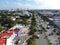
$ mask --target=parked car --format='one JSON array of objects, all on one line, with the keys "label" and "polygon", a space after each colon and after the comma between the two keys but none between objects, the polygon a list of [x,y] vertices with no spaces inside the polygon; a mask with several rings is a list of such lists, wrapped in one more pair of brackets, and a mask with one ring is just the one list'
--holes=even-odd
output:
[{"label": "parked car", "polygon": [[46,28],[47,29],[51,28],[50,27],[49,24]]},{"label": "parked car", "polygon": [[42,34],[42,30],[38,30],[39,34]]},{"label": "parked car", "polygon": [[50,33],[50,34],[47,35],[49,36],[54,35],[52,34],[54,33]]}]

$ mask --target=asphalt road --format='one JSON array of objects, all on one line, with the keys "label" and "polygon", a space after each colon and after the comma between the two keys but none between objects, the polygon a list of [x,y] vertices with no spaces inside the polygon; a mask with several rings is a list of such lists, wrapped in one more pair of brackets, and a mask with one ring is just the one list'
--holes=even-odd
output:
[{"label": "asphalt road", "polygon": [[38,37],[40,38],[36,40],[36,44],[39,45],[48,45],[46,40],[44,36],[44,34],[38,34],[41,35]]},{"label": "asphalt road", "polygon": [[[43,33],[41,34],[41,33],[37,35],[39,35],[39,39],[36,39],[36,44],[39,45],[48,45],[47,40],[46,41],[45,37]],[[40,21],[39,23],[39,18],[35,16],[37,23],[37,29],[40,30],[41,30],[40,25],[39,27]]]}]

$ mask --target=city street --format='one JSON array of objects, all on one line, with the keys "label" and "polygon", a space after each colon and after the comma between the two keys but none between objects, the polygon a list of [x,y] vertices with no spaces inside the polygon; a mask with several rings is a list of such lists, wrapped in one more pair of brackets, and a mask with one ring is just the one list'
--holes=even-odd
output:
[{"label": "city street", "polygon": [[48,45],[48,44],[44,36],[44,34],[38,34],[41,35],[38,37],[40,38],[36,40],[37,45]]},{"label": "city street", "polygon": [[[53,33],[53,29],[54,29],[52,26],[48,29],[45,28],[48,26],[47,23],[47,21],[43,22],[45,21],[41,21],[43,20],[38,16],[38,20],[40,21],[40,25],[41,23],[42,25],[45,29],[47,31],[45,32],[48,37],[48,39],[51,41],[49,42],[53,44],[50,45],[59,45],[57,36],[53,34],[51,33]],[[50,36],[48,35],[51,34]],[[48,43],[48,42],[47,41],[47,43]]]},{"label": "city street", "polygon": [[[37,35],[39,35],[39,39],[36,40],[37,45],[48,45],[47,40],[46,41],[45,37],[43,33],[41,34],[41,33]],[[40,30],[41,30],[40,26],[39,25],[40,23],[38,17],[35,16],[37,23],[37,29]],[[37,31],[37,33],[38,33],[38,32]]]}]

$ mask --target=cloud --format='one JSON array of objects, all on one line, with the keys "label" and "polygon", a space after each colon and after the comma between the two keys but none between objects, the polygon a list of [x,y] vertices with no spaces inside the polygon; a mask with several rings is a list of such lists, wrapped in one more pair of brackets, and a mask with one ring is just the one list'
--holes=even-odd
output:
[{"label": "cloud", "polygon": [[[29,4],[30,6],[30,8],[34,8],[43,9],[60,9],[59,3],[60,5],[60,0],[25,0],[26,4],[21,4],[24,6],[28,8],[29,8]],[[22,0],[20,0],[20,1],[21,1]],[[31,5],[31,3],[32,3],[32,4]],[[23,8],[24,8],[24,7],[23,6]]]},{"label": "cloud", "polygon": [[[19,8],[23,8],[36,9],[60,9],[59,3],[60,5],[60,0],[5,0],[3,1],[4,0],[0,1],[0,9],[6,9]],[[1,7],[1,5],[2,5],[2,6]]]},{"label": "cloud", "polygon": [[35,0],[35,2],[39,4],[42,3],[42,8],[46,7],[48,9],[60,9],[59,3],[60,5],[60,0]]}]

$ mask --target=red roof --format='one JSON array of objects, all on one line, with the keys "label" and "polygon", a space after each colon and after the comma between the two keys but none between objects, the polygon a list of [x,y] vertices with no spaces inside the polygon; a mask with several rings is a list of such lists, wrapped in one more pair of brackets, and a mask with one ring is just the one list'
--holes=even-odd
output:
[{"label": "red roof", "polygon": [[19,30],[13,29],[15,30],[9,30],[6,32],[10,33],[14,33],[12,32],[18,33]]},{"label": "red roof", "polygon": [[16,34],[20,31],[19,30],[14,29],[14,31]]},{"label": "red roof", "polygon": [[13,34],[11,33],[3,32],[5,33],[1,33],[0,35],[1,37],[10,36]]},{"label": "red roof", "polygon": [[7,33],[13,33],[15,31],[11,30],[8,30]]},{"label": "red roof", "polygon": [[6,41],[6,39],[4,38],[0,38],[0,45],[5,45]]},{"label": "red roof", "polygon": [[0,34],[2,35],[0,36],[6,36],[8,34],[5,32]]},{"label": "red roof", "polygon": [[5,45],[5,43],[6,39],[3,37],[7,36],[11,36],[13,33],[14,32],[17,34],[19,30],[15,29],[16,30],[9,30],[0,34],[0,38],[1,36],[0,41],[0,45]]},{"label": "red roof", "polygon": [[10,36],[14,33],[12,32],[15,32],[17,34],[19,30],[15,30],[17,29],[13,30],[9,30],[0,34],[1,37]]}]

